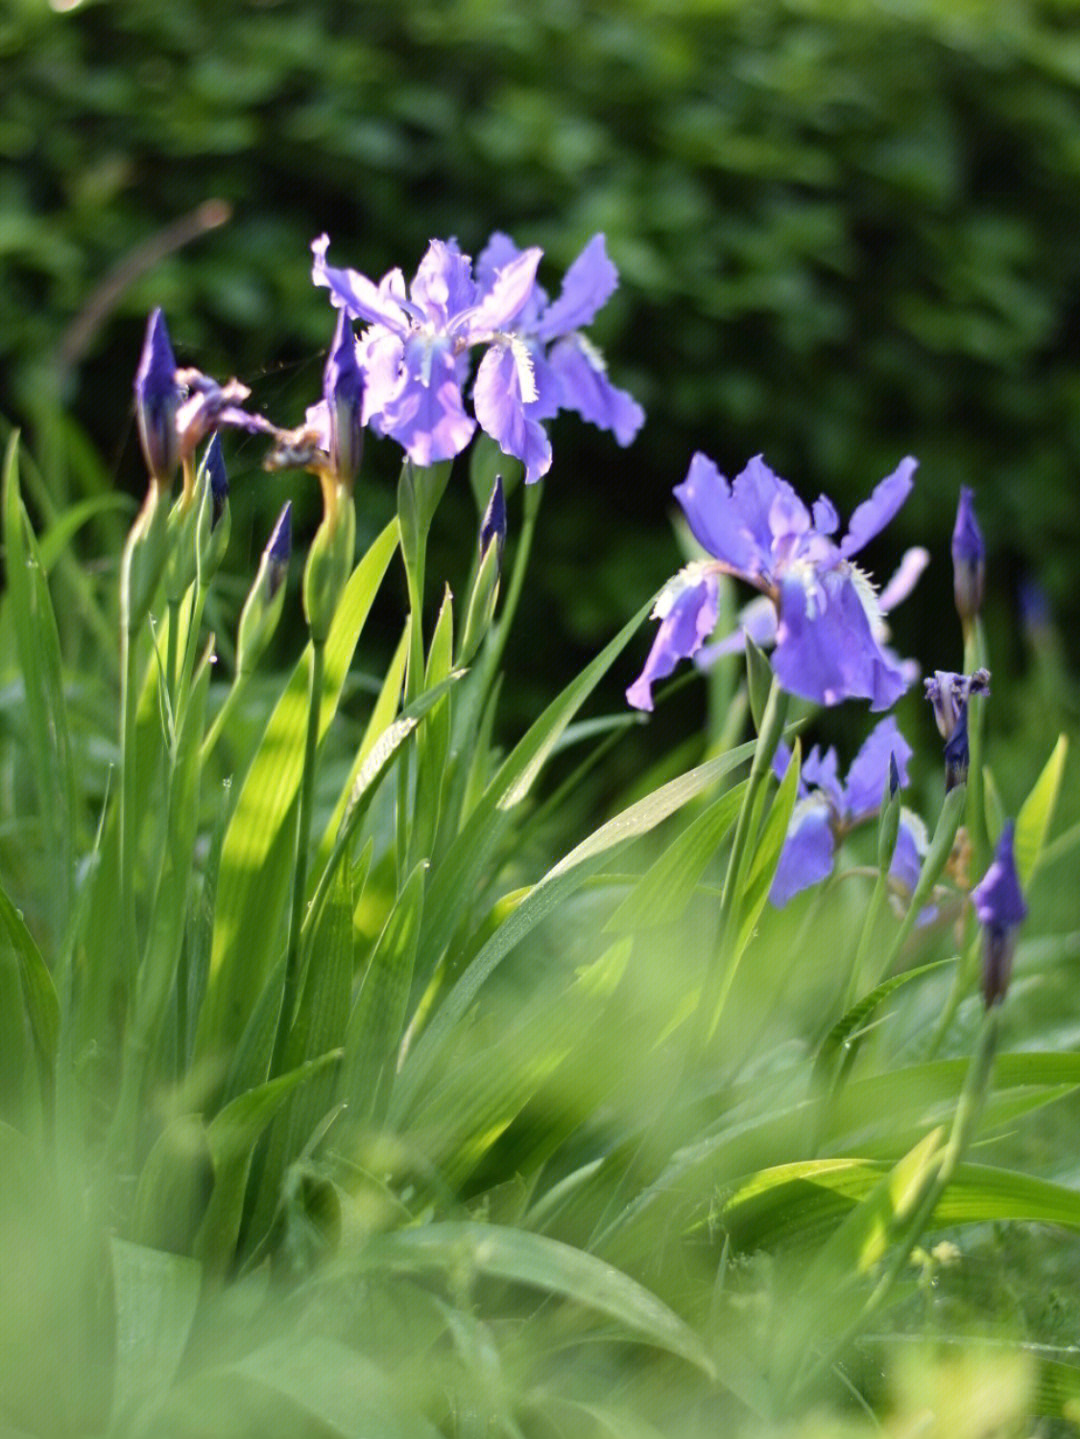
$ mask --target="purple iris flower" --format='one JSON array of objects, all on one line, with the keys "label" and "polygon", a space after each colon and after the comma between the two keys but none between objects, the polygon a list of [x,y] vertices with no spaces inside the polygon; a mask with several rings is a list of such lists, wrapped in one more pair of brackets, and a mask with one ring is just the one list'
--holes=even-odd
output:
[{"label": "purple iris flower", "polygon": [[998,842],[994,858],[984,877],[971,893],[976,914],[985,934],[982,976],[982,989],[987,1008],[1004,998],[1011,973],[1016,931],[1027,915],[1028,909],[1021,890],[1014,857],[1014,823],[1010,820],[1004,827]]},{"label": "purple iris flower", "polygon": [[[836,849],[850,831],[878,813],[883,799],[895,781],[897,788],[907,786],[907,763],[913,753],[891,715],[874,728],[851,764],[845,783],[839,780],[836,750],[830,747],[823,755],[815,745],[801,769],[799,795],[769,896],[774,905],[781,908],[793,895],[831,875]],[[908,834],[902,852],[898,841],[891,871],[907,883],[911,849],[918,846],[916,836]],[[791,757],[783,745],[774,764],[781,778]]]},{"label": "purple iris flower", "polygon": [[[644,411],[631,396],[610,383],[602,355],[582,332],[618,286],[618,271],[606,253],[605,236],[595,234],[566,272],[559,297],[553,302],[537,283],[516,320],[512,333],[491,346],[481,361],[473,394],[477,418],[504,450],[526,461],[526,482],[546,471],[550,463],[550,443],[541,423],[563,409],[575,410],[583,419],[613,433],[620,446],[630,445],[644,421]],[[482,287],[493,285],[504,268],[520,254],[510,237],[496,231],[477,260],[477,280]],[[530,398],[504,384],[504,377],[526,357],[532,370]]]},{"label": "purple iris flower", "polygon": [[[603,237],[597,235],[567,273],[560,298],[549,305],[534,279],[542,252],[537,246],[521,252],[503,235],[494,236],[482,256],[474,279],[471,261],[453,241],[432,241],[410,287],[399,270],[390,271],[377,285],[354,270],[339,270],[326,264],[327,235],[313,242],[313,283],[329,288],[332,303],[369,327],[360,336],[358,354],[365,381],[364,422],[398,441],[415,464],[426,466],[458,455],[471,440],[477,422],[508,453],[523,461],[526,483],[535,482],[551,467],[551,447],[541,421],[568,407],[615,432],[620,443],[628,444],[644,419],[639,406],[607,382],[599,356],[577,332],[607,299],[617,283],[617,272],[605,254]],[[462,391],[469,374],[469,351],[476,346],[484,347],[473,391],[476,420],[466,412]]]},{"label": "purple iris flower", "polygon": [[853,696],[870,699],[872,710],[887,710],[909,685],[903,665],[881,645],[881,606],[870,580],[851,560],[892,519],[911,492],[916,461],[908,456],[853,513],[847,534],[838,542],[833,537],[840,526],[836,510],[824,495],[808,510],[788,483],[776,476],[758,455],[730,485],[712,461],[699,452],[693,456],[685,482],[674,489],[695,537],[712,558],[692,562],[664,588],[653,614],[662,622],[641,675],[626,693],[631,706],[652,710],[651,685],[701,648],[716,623],[718,576],[726,573],[745,579],[770,600],[776,617],[773,669],[781,685],[791,693],[828,706]]}]

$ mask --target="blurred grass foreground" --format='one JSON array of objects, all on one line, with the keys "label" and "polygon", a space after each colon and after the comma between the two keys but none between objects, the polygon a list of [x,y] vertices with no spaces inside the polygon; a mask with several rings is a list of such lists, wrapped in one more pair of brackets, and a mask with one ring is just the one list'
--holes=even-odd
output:
[{"label": "blurred grass foreground", "polygon": [[35,6],[0,17],[0,252],[5,424],[0,532],[0,1438],[281,1435],[365,1439],[695,1439],[699,1436],[1056,1436],[1080,1429],[1078,865],[1075,642],[1074,136],[1080,34],[1070,5],[442,5]]}]

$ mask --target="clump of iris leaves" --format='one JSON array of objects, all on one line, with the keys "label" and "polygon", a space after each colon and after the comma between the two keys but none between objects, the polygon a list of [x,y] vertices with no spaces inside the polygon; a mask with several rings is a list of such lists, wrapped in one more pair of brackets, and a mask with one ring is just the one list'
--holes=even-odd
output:
[{"label": "clump of iris leaves", "polygon": [[[1014,1137],[1030,1115],[1080,1087],[1080,1056],[1010,1027],[1018,993],[1060,984],[1069,942],[1038,933],[1039,872],[1071,851],[1073,832],[1050,836],[1067,753],[1064,735],[1038,759],[1036,784],[1009,817],[985,758],[991,652],[979,613],[986,555],[968,494],[952,541],[959,618],[931,687],[947,755],[919,755],[935,810],[920,817],[902,803],[912,749],[889,715],[853,760],[803,745],[823,705],[889,708],[914,677],[887,645],[882,604],[853,558],[911,492],[910,459],[842,527],[827,499],[808,507],[758,459],[732,485],[698,455],[678,493],[698,545],[655,605],[659,626],[640,678],[642,609],[509,745],[496,741],[501,663],[531,555],[544,486],[562,481],[546,423],[569,408],[629,445],[644,418],[582,332],[618,280],[598,235],[550,298],[535,281],[540,255],[496,235],[476,264],[435,242],[410,285],[330,268],[319,240],[313,276],[340,312],[320,398],[292,430],[247,409],[247,387],[177,366],[162,315],[152,316],[135,390],[150,486],[120,554],[81,566],[71,542],[100,502],[51,511],[47,483],[13,437],[3,470],[4,845],[0,921],[0,1432],[12,1435],[674,1436],[787,1433],[1019,1433],[1080,1414],[1080,1375],[1059,1325],[1007,1320],[990,1281],[997,1222],[1078,1228],[1080,1193]],[[640,713],[587,714],[600,679],[621,671],[637,706],[680,705],[680,660],[711,658],[712,713],[687,766],[664,754],[602,822],[550,853],[581,793]],[[225,454],[235,429],[262,437],[268,466],[318,478],[323,519],[296,556],[286,509],[243,598],[216,583],[231,524]],[[356,556],[364,439],[403,449],[396,519]],[[426,537],[446,485],[473,482],[478,530],[461,540],[462,578],[426,575]],[[391,607],[405,577],[397,650],[374,686],[355,686],[373,606]],[[284,603],[301,604],[309,643],[282,672],[266,662]],[[760,593],[731,625],[740,578]],[[22,495],[29,479],[43,520],[34,530]]]}]

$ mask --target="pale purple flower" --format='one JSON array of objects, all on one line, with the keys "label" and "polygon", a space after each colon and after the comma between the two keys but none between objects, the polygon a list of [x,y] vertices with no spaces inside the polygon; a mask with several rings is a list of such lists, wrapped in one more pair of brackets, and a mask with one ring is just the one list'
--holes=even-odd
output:
[{"label": "pale purple flower", "polygon": [[893,517],[911,492],[916,461],[908,456],[853,513],[846,536],[834,540],[840,522],[831,501],[821,496],[809,511],[788,483],[776,476],[758,455],[730,485],[711,460],[699,452],[693,456],[686,481],[674,490],[696,539],[711,558],[692,562],[664,588],[653,615],[663,621],[641,676],[627,693],[630,704],[651,710],[651,684],[700,649],[716,620],[718,574],[726,573],[745,579],[770,600],[776,617],[773,669],[781,685],[791,693],[828,706],[851,697],[869,698],[873,710],[887,710],[909,685],[903,665],[883,647],[880,603],[870,581],[852,559]]},{"label": "pale purple flower", "polygon": [[1008,821],[1003,829],[996,848],[995,857],[982,880],[972,891],[971,896],[977,917],[984,930],[984,949],[982,979],[983,995],[987,1008],[1004,998],[1011,973],[1016,931],[1027,915],[1028,909],[1021,890],[1014,857],[1014,822]]},{"label": "pale purple flower", "polygon": [[[800,773],[799,794],[769,896],[774,905],[781,908],[795,894],[826,878],[832,871],[836,849],[850,831],[876,814],[894,781],[899,789],[908,783],[907,764],[913,752],[890,715],[874,728],[851,764],[845,783],[839,780],[836,750],[831,748],[822,754],[816,746],[808,755]],[[908,844],[901,850],[898,842],[890,871],[905,881],[910,868]],[[791,756],[782,746],[773,765],[782,777]]]},{"label": "pale purple flower", "polygon": [[[400,270],[392,271],[377,285],[356,271],[335,269],[326,263],[327,236],[314,241],[313,282],[329,289],[332,303],[368,325],[359,340],[358,357],[366,382],[364,422],[398,441],[415,463],[426,466],[455,456],[467,446],[478,423],[505,451],[523,462],[527,484],[536,481],[551,467],[551,446],[542,422],[564,408],[574,409],[592,422],[614,431],[620,444],[628,444],[644,419],[639,406],[605,379],[602,359],[579,332],[617,286],[617,272],[605,254],[603,236],[596,236],[568,270],[560,297],[552,304],[534,281],[541,249],[518,250],[506,235],[494,235],[481,256],[474,279],[471,261],[453,241],[432,241],[409,289]],[[470,349],[483,347],[472,395],[476,420],[466,412],[462,391],[469,375]]]}]

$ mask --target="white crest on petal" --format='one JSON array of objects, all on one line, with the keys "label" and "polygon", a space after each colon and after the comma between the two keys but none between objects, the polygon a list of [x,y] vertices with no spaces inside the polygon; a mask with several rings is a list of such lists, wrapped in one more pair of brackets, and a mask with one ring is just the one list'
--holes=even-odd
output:
[{"label": "white crest on petal", "polygon": [[521,399],[523,404],[533,403],[538,399],[533,358],[529,348],[525,341],[518,334],[512,334],[509,338],[509,345],[516,368]]},{"label": "white crest on petal", "polygon": [[699,583],[712,567],[708,561],[693,561],[682,569],[666,583],[658,596],[651,613],[652,618],[661,621],[667,617],[676,601],[687,591]]}]

